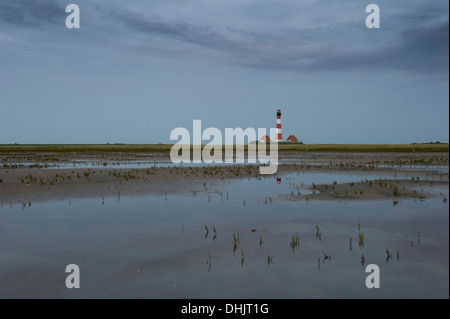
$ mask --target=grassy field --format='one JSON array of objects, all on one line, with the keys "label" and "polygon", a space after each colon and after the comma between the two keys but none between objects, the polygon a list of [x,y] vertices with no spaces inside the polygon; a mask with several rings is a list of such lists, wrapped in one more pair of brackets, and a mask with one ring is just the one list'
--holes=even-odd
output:
[{"label": "grassy field", "polygon": [[[33,153],[38,152],[104,152],[119,152],[142,153],[168,153],[173,145],[171,144],[77,144],[13,144],[7,145],[0,145],[0,155],[6,153],[29,152]],[[405,144],[284,144],[279,144],[279,152],[370,152],[414,152],[449,152],[449,143]]]},{"label": "grassy field", "polygon": [[316,152],[414,152],[425,152],[449,152],[449,143],[441,143],[426,144],[355,144],[284,144],[280,144],[279,149],[281,151],[292,151],[303,152],[307,151]]},{"label": "grassy field", "polygon": [[159,153],[170,152],[172,145],[170,144],[19,144],[13,145],[0,145],[0,154],[16,152],[122,152],[145,153]]}]

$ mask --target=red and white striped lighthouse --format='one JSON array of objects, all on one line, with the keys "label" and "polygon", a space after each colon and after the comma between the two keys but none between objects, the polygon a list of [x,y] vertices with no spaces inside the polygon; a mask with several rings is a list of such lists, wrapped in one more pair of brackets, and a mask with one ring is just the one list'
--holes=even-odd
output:
[{"label": "red and white striped lighthouse", "polygon": [[277,142],[278,143],[282,141],[281,124],[281,112],[278,108],[277,113],[276,131],[276,135],[275,142]]}]

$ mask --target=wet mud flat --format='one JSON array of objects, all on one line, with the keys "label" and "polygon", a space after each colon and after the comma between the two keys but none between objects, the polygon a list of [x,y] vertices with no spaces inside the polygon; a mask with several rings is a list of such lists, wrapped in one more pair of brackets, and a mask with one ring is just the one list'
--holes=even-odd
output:
[{"label": "wet mud flat", "polygon": [[[258,167],[172,167],[110,168],[106,166],[74,169],[8,168],[1,172],[0,197],[0,297],[5,298],[448,298],[449,262],[448,170],[441,167],[448,159],[448,154],[440,154],[439,164],[376,164],[367,156],[358,163],[351,153],[343,162],[328,163],[321,154],[321,165],[311,163],[312,158],[281,165],[277,175],[264,177],[258,174]],[[81,289],[67,289],[65,267],[74,263],[81,268]],[[380,268],[381,284],[380,289],[368,289],[365,284],[366,277],[365,266],[376,263]],[[31,174],[23,183],[18,178]],[[49,178],[41,185],[38,178]]]},{"label": "wet mud flat", "polygon": [[[157,153],[153,154],[123,153],[80,153],[23,153],[2,154],[0,157],[3,164],[0,168],[0,204],[25,203],[47,200],[67,200],[80,197],[101,197],[159,193],[166,194],[185,192],[202,191],[205,185],[231,179],[254,179],[283,178],[284,174],[304,172],[340,172],[351,175],[357,173],[379,173],[396,183],[401,180],[419,182],[432,181],[440,183],[448,181],[448,153],[316,153],[310,152],[301,154],[289,152],[280,153],[280,164],[276,175],[261,175],[259,171],[260,165],[203,165],[176,165],[171,163],[167,154]],[[323,187],[311,197],[325,199],[333,195]],[[404,182],[401,188],[401,196],[417,197],[417,191],[406,191]],[[353,198],[354,190],[343,189],[345,196],[339,193],[339,197]],[[366,189],[365,198],[372,198],[370,189]],[[380,192],[374,196],[385,195],[390,195],[385,192]],[[393,183],[388,183],[391,188]],[[336,185],[330,187],[336,189]]]}]

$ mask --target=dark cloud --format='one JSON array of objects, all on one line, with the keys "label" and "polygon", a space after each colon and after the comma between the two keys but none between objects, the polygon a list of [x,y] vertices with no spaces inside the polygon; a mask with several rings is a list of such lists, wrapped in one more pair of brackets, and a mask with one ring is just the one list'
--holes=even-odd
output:
[{"label": "dark cloud", "polygon": [[60,20],[65,21],[66,14],[65,11],[65,6],[56,1],[47,0],[43,1],[29,0],[16,0],[12,1],[0,1],[0,20],[2,22],[19,26],[33,26],[41,24],[50,23]]},{"label": "dark cloud", "polygon": [[263,67],[278,68],[302,71],[335,70],[377,69],[384,68],[402,70],[423,73],[448,73],[449,63],[449,21],[437,25],[403,32],[395,39],[376,47],[365,47],[346,49],[337,46],[323,47],[306,54],[291,52],[287,54],[274,55],[254,61],[253,67]]},{"label": "dark cloud", "polygon": [[[181,21],[166,21],[159,17],[146,18],[138,14],[121,14],[115,15],[125,26],[148,36],[158,36],[187,43],[203,48],[214,49],[217,54],[210,54],[211,58],[246,67],[269,69],[280,69],[303,72],[310,72],[326,70],[343,70],[376,69],[384,68],[405,70],[424,73],[435,73],[448,72],[448,66],[449,26],[448,21],[434,25],[427,25],[422,27],[401,32],[391,40],[375,45],[360,43],[347,48],[335,40],[326,37],[327,32],[319,29],[282,31],[269,33],[234,30],[235,36],[231,37],[208,26],[200,26]],[[423,12],[427,17],[439,15],[434,11]],[[314,40],[315,31],[321,36]]]},{"label": "dark cloud", "polygon": [[[311,72],[327,70],[353,70],[366,69],[370,70],[384,68],[424,73],[448,73],[449,38],[448,7],[422,6],[403,14],[392,15],[383,22],[380,30],[368,30],[352,21],[345,22],[341,24],[313,26],[306,28],[280,28],[275,25],[267,30],[248,30],[243,27],[223,26],[179,19],[169,20],[154,13],[150,17],[138,12],[131,12],[125,8],[107,10],[100,20],[84,20],[88,22],[97,24],[84,31],[108,34],[111,40],[120,42],[124,35],[127,40],[122,45],[133,47],[147,55],[157,51],[177,55],[184,54],[201,56],[208,59],[251,68],[286,70],[300,72]],[[66,17],[65,4],[54,0],[35,1],[31,0],[0,1],[0,22],[26,27],[58,21],[62,27]],[[139,44],[142,37],[153,39],[157,37],[169,40],[158,47],[154,43],[152,47]],[[376,45],[368,41],[365,32],[389,33],[389,38],[377,38]],[[86,3],[88,15],[93,12],[103,12],[102,7],[93,7]],[[112,37],[111,27],[119,32],[120,36]]]},{"label": "dark cloud", "polygon": [[388,47],[385,54],[385,58],[389,66],[405,69],[411,69],[424,72],[448,72],[449,54],[449,21],[436,25],[420,29],[404,31],[397,42]]},{"label": "dark cloud", "polygon": [[212,26],[202,26],[190,24],[182,21],[165,21],[157,16],[152,16],[151,18],[147,18],[139,14],[129,13],[120,13],[114,12],[113,15],[127,27],[134,31],[142,32],[148,35],[159,36],[166,38],[178,40],[183,42],[197,45],[203,47],[221,50],[233,51],[234,50],[241,50],[245,44],[238,41],[229,39],[228,37],[213,30]]},{"label": "dark cloud", "polygon": [[435,23],[440,20],[448,20],[449,11],[448,10],[448,3],[443,2],[439,3],[435,3],[431,5],[422,5],[413,9],[412,11],[400,14],[394,14],[387,18],[390,20],[398,21],[403,24],[408,25],[419,25],[430,23]]}]

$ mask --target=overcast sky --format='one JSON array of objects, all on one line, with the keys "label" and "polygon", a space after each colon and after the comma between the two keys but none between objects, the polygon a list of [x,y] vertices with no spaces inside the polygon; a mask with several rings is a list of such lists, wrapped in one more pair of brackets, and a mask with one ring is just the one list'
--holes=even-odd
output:
[{"label": "overcast sky", "polygon": [[[442,0],[367,0],[324,1],[320,0],[188,0],[123,1],[113,0],[0,0],[0,143],[170,143],[170,130],[182,126],[192,131],[192,119],[202,119],[202,128],[216,127],[223,131],[227,127],[275,128],[277,107],[281,109],[283,138],[293,134],[306,143],[374,143],[449,142],[449,2]],[[76,3],[81,11],[80,29],[66,29],[66,5]],[[380,9],[380,29],[366,29],[366,5],[376,3]]]}]

